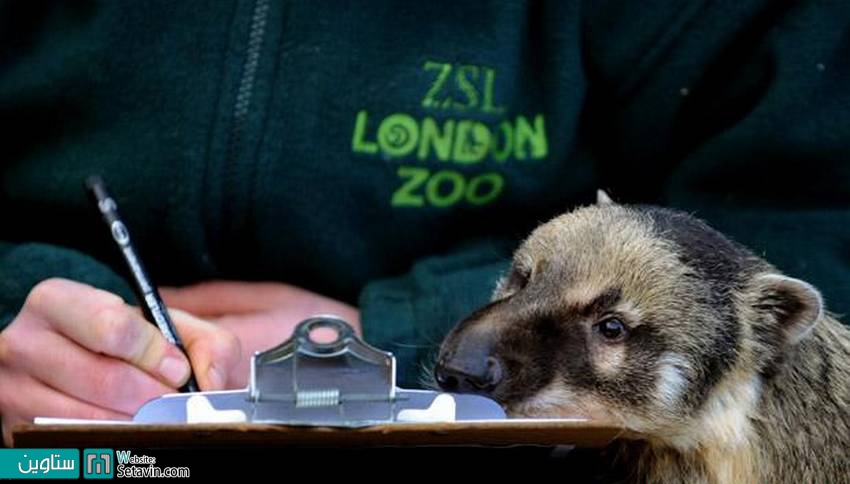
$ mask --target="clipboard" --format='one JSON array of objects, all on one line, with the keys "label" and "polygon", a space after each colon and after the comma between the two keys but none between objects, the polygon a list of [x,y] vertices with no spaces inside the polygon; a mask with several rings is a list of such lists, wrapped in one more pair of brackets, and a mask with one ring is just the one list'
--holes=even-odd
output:
[{"label": "clipboard", "polygon": [[[139,409],[131,422],[95,421],[37,418],[34,423],[14,427],[12,437],[14,447],[122,447],[143,448],[162,447],[183,448],[296,446],[303,447],[513,446],[520,445],[603,447],[619,438],[637,438],[626,430],[610,423],[580,419],[510,419],[496,402],[482,396],[405,389],[396,387],[395,360],[392,354],[370,346],[359,338],[345,321],[331,316],[316,316],[300,323],[289,340],[272,349],[252,355],[249,386],[242,390],[169,394],[149,401]],[[320,341],[315,336],[320,328],[335,335],[331,341]]]}]

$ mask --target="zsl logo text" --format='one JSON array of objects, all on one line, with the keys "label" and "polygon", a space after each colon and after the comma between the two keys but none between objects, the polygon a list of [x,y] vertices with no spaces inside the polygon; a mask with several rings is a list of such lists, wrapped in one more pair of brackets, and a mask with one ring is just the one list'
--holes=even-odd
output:
[{"label": "zsl logo text", "polygon": [[[437,116],[418,117],[404,112],[391,113],[378,121],[371,118],[367,109],[357,112],[352,140],[352,152],[362,155],[375,156],[385,160],[416,161],[418,165],[399,165],[397,175],[402,180],[390,199],[393,207],[450,207],[462,201],[470,205],[482,206],[491,203],[501,195],[505,186],[505,178],[495,168],[513,160],[522,164],[544,158],[549,154],[544,115],[506,117],[504,107],[497,104],[494,98],[496,71],[490,67],[426,61],[421,70],[430,76],[430,85],[419,103],[422,109],[436,112]],[[466,173],[446,168],[432,168],[435,164],[444,166],[449,163],[466,168]],[[490,118],[496,121],[486,123],[473,116]],[[470,168],[482,167],[477,173],[468,173]]]}]

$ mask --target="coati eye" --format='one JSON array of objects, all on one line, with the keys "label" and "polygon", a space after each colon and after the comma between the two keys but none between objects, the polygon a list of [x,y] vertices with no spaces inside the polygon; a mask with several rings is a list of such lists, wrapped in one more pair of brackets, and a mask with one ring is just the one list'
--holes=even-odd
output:
[{"label": "coati eye", "polygon": [[627,329],[624,323],[619,319],[615,317],[610,317],[596,324],[594,327],[604,338],[610,341],[617,341],[625,337],[627,333]]}]

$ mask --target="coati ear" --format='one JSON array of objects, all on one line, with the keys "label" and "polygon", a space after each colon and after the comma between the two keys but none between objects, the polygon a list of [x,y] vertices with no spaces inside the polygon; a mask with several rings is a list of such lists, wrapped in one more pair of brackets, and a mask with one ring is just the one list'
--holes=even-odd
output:
[{"label": "coati ear", "polygon": [[608,194],[602,189],[598,189],[596,193],[596,205],[613,205],[614,203]]},{"label": "coati ear", "polygon": [[755,305],[757,310],[770,312],[784,334],[788,344],[794,345],[804,339],[808,334],[823,317],[823,303],[821,295],[812,285],[801,280],[777,274],[766,274],[757,277],[756,282],[758,289],[758,294]]}]

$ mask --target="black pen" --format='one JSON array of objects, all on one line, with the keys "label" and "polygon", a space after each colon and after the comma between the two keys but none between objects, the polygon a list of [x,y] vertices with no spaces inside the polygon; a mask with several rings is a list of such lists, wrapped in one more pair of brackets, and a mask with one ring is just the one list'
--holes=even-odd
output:
[{"label": "black pen", "polygon": [[[140,301],[143,313],[148,320],[157,325],[164,336],[169,342],[175,345],[188,357],[187,353],[156,287],[147,275],[143,265],[131,242],[130,235],[117,210],[117,205],[108,193],[100,176],[90,176],[85,183],[89,194],[101,214],[109,229],[113,240],[117,243],[132,276],[134,289]],[[180,392],[198,392],[199,388],[190,367],[190,375],[187,383],[180,388]]]}]

